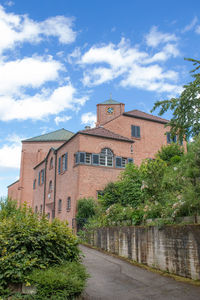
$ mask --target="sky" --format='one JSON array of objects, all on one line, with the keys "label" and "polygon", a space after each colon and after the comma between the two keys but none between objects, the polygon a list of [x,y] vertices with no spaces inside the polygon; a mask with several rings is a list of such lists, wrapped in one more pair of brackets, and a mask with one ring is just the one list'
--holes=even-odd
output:
[{"label": "sky", "polygon": [[[0,196],[7,195],[7,186],[19,178],[19,171],[21,151],[21,140],[63,128],[76,132],[82,129],[87,125],[94,126],[96,118],[96,105],[110,98],[125,103],[125,111],[136,109],[149,113],[156,101],[168,99],[179,96],[185,84],[193,80],[189,72],[193,67],[191,63],[183,59],[190,58],[200,59],[199,51],[200,47],[200,1],[196,0],[159,1],[155,0],[59,0],[28,0],[4,1],[0,0]],[[163,117],[170,118],[170,111]]]}]

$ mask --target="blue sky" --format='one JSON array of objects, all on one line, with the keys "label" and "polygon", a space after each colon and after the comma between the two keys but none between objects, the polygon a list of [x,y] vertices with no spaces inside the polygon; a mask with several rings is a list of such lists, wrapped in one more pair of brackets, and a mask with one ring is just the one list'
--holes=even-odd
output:
[{"label": "blue sky", "polygon": [[[18,179],[21,150],[21,140],[62,128],[75,132],[87,125],[94,125],[96,112],[96,104],[108,99],[111,92],[113,99],[125,103],[126,111],[134,109],[150,112],[155,101],[169,98],[173,96],[178,96],[182,89],[182,85],[192,80],[188,71],[192,69],[191,63],[184,61],[184,57],[200,59],[199,53],[200,37],[200,2],[192,0],[173,1],[101,0],[70,0],[28,0],[0,1],[0,196],[7,194],[7,185]],[[170,112],[165,117],[170,118]]]}]

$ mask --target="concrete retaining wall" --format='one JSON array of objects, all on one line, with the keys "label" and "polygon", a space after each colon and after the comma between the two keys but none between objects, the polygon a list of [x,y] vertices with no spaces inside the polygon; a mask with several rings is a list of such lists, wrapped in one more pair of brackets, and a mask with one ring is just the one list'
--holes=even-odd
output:
[{"label": "concrete retaining wall", "polygon": [[182,226],[166,226],[162,228],[154,227],[120,227],[100,228],[96,229],[92,232],[87,234],[89,244],[105,250],[147,265],[179,275],[194,279],[200,279],[200,225],[186,225]]}]

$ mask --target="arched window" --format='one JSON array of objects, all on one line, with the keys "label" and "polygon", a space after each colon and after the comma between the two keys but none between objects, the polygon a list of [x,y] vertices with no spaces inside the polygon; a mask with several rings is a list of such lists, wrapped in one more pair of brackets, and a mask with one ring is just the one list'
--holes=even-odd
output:
[{"label": "arched window", "polygon": [[49,183],[49,192],[50,194],[53,190],[53,185],[51,180]]},{"label": "arched window", "polygon": [[100,154],[100,165],[104,166],[108,166],[112,167],[113,165],[113,154],[112,150],[108,148],[104,148],[104,150],[103,148]]},{"label": "arched window", "polygon": [[71,197],[68,197],[67,200],[67,211],[70,211],[71,207]]},{"label": "arched window", "polygon": [[63,200],[59,199],[58,206],[58,212],[61,212],[62,210],[62,201]]},{"label": "arched window", "polygon": [[54,168],[53,167],[53,157],[51,157],[50,162],[50,169]]}]

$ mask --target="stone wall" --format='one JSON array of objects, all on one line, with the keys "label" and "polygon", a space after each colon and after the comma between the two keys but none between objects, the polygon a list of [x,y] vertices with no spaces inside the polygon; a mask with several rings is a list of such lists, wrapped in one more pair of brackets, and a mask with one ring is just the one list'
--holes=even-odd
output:
[{"label": "stone wall", "polygon": [[162,228],[154,227],[121,227],[99,228],[90,233],[87,234],[89,244],[105,250],[147,265],[159,269],[182,276],[194,279],[200,279],[200,225],[178,225],[176,226],[172,225],[170,226],[166,226]]}]

